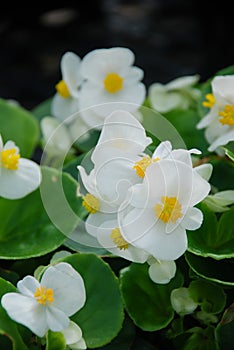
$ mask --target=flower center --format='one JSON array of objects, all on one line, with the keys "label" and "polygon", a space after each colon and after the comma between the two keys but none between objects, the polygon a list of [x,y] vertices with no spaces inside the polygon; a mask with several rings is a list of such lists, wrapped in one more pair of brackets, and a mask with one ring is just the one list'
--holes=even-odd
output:
[{"label": "flower center", "polygon": [[166,223],[171,222],[176,223],[177,220],[182,217],[182,213],[181,211],[182,207],[176,197],[169,197],[165,196],[161,197],[162,204],[156,204],[154,208],[156,216],[164,222]]},{"label": "flower center", "polygon": [[113,241],[120,250],[124,249],[124,250],[128,249],[129,245],[128,243],[122,236],[119,228],[114,228],[111,233],[111,236],[110,236]]},{"label": "flower center", "polygon": [[1,162],[3,167],[9,170],[17,170],[18,168],[20,156],[21,155],[17,153],[17,149],[15,148],[11,149],[7,149],[0,152],[1,158]]},{"label": "flower center", "polygon": [[211,93],[209,93],[205,95],[206,101],[203,101],[202,104],[203,106],[208,108],[212,108],[216,101],[214,95]]},{"label": "flower center", "polygon": [[148,156],[143,157],[140,161],[135,162],[133,169],[135,169],[138,176],[142,178],[144,178],[145,174],[145,172],[148,166],[152,164],[152,163],[157,161],[161,159],[157,157],[153,159],[147,155]]},{"label": "flower center", "polygon": [[230,126],[234,125],[234,105],[225,105],[224,110],[219,112],[219,116],[221,116],[221,118],[219,120],[221,124],[226,125],[230,125]]},{"label": "flower center", "polygon": [[69,98],[71,96],[67,85],[65,81],[63,80],[62,80],[58,83],[57,83],[55,87],[59,95],[64,98]]},{"label": "flower center", "polygon": [[103,82],[105,90],[110,93],[115,93],[121,90],[122,90],[123,86],[124,79],[116,73],[110,73],[108,74],[107,74]]},{"label": "flower center", "polygon": [[83,198],[82,204],[83,206],[89,213],[94,214],[100,210],[100,201],[96,197],[89,193],[87,193]]},{"label": "flower center", "polygon": [[40,286],[40,287],[37,288],[35,294],[34,292],[34,297],[35,297],[38,303],[44,306],[46,306],[47,302],[48,304],[52,304],[54,301],[54,294],[53,289]]}]

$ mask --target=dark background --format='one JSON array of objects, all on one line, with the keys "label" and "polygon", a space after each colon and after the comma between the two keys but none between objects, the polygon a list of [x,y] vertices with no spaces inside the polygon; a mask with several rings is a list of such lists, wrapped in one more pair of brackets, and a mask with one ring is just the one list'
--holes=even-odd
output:
[{"label": "dark background", "polygon": [[60,58],[67,51],[73,51],[81,57],[93,49],[116,46],[122,46],[129,47],[135,53],[136,59],[135,64],[143,69],[145,73],[144,82],[147,87],[155,81],[165,83],[177,77],[188,74],[200,73],[201,81],[205,81],[218,70],[234,63],[233,24],[233,16],[227,0],[218,3],[190,0],[146,0],[132,1],[110,0],[94,1],[70,1],[43,4],[33,3],[34,7],[26,6],[10,3],[0,7],[0,97],[17,100],[24,107],[30,109],[54,94],[54,87],[60,78]]}]

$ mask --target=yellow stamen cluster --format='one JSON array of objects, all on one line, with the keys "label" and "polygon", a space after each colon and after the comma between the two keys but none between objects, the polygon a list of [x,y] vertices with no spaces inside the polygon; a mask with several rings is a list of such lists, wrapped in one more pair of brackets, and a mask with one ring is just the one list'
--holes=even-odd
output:
[{"label": "yellow stamen cluster", "polygon": [[156,216],[165,223],[167,223],[171,222],[176,223],[177,220],[182,217],[182,213],[181,211],[182,207],[176,197],[172,197],[162,196],[161,200],[163,204],[156,204],[154,208]]},{"label": "yellow stamen cluster", "polygon": [[209,93],[205,95],[206,101],[204,101],[203,100],[202,105],[207,108],[212,108],[216,101],[214,95],[211,93]]},{"label": "yellow stamen cluster", "polygon": [[0,153],[0,157],[1,163],[3,167],[9,170],[17,170],[18,168],[20,156],[21,155],[17,153],[17,149],[15,148],[11,149],[2,150]]},{"label": "yellow stamen cluster", "polygon": [[69,98],[71,96],[67,85],[65,81],[64,80],[60,80],[62,81],[59,81],[59,83],[57,83],[55,87],[59,95],[64,98]]},{"label": "yellow stamen cluster", "polygon": [[219,112],[219,116],[221,116],[221,118],[219,120],[221,124],[226,125],[230,125],[230,126],[234,125],[234,105],[226,105],[224,108],[224,110]]},{"label": "yellow stamen cluster", "polygon": [[82,204],[85,209],[90,213],[93,214],[97,213],[100,209],[100,201],[96,197],[89,193],[87,193],[83,198]]},{"label": "yellow stamen cluster", "polygon": [[152,164],[152,163],[157,161],[161,159],[157,157],[157,158],[152,159],[150,156],[145,156],[139,161],[135,162],[133,169],[135,169],[138,176],[142,178],[144,178],[145,174],[145,172],[148,166]]},{"label": "yellow stamen cluster", "polygon": [[119,228],[114,228],[111,233],[111,236],[110,236],[113,241],[120,250],[124,249],[124,250],[128,249],[129,245],[128,243],[122,236]]},{"label": "yellow stamen cluster", "polygon": [[53,289],[40,286],[40,287],[37,288],[35,294],[34,292],[34,297],[35,297],[38,303],[44,306],[46,306],[47,302],[49,305],[52,304],[54,301],[54,294]]},{"label": "yellow stamen cluster", "polygon": [[108,74],[107,74],[103,82],[105,90],[110,93],[115,93],[121,90],[122,90],[123,86],[124,79],[116,73],[110,73]]}]

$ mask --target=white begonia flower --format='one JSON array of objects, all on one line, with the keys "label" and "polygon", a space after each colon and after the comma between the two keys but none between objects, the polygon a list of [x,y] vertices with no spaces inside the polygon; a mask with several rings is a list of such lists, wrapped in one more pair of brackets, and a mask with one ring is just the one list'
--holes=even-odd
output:
[{"label": "white begonia flower", "polygon": [[7,141],[3,147],[3,142],[0,134],[0,196],[9,199],[17,199],[22,198],[34,191],[38,188],[41,182],[41,172],[40,167],[38,164],[31,160],[21,157],[19,151],[20,151],[13,141]]},{"label": "white begonia flower", "polygon": [[211,88],[212,92],[206,95],[206,101],[202,102],[204,107],[210,108],[210,110],[201,120],[197,125],[197,128],[200,129],[205,128],[205,137],[210,145],[208,149],[211,152],[215,151],[216,152],[222,154],[224,153],[220,146],[223,146],[234,140],[234,75],[229,75],[225,76],[215,76],[211,83]]},{"label": "white begonia flower", "polygon": [[57,93],[53,96],[51,110],[53,116],[63,121],[68,117],[78,111],[79,107],[79,96],[80,94],[79,89],[82,84],[83,80],[80,69],[81,59],[75,53],[71,52],[66,52],[62,57],[60,67],[61,65],[61,69],[62,79],[56,86]]},{"label": "white begonia flower", "polygon": [[[137,111],[144,101],[146,93],[145,85],[140,82],[143,77],[143,70],[137,67],[133,66],[134,60],[134,54],[130,49],[121,47],[113,47],[115,48],[103,49],[99,49],[89,52],[83,59],[81,63],[81,72],[86,81],[83,83],[80,96],[80,106],[83,113],[84,109],[84,121],[92,127],[96,127],[100,120],[104,121],[104,118],[116,109],[123,109],[132,112]],[[93,114],[89,119],[85,110],[92,107]],[[95,115],[97,116],[97,120],[94,119]]]},{"label": "white begonia flower", "polygon": [[148,272],[150,277],[153,282],[160,284],[165,284],[169,283],[171,279],[175,276],[176,272],[176,263],[173,261],[168,261],[158,260],[151,256],[150,256],[147,261],[150,266]]},{"label": "white begonia flower", "polygon": [[171,292],[170,300],[173,308],[178,314],[182,316],[193,313],[197,307],[199,305],[190,297],[188,288],[182,287],[175,289]]},{"label": "white begonia flower", "polygon": [[86,343],[83,337],[82,336],[82,331],[80,327],[75,323],[72,321],[70,321],[68,328],[60,332],[63,334],[63,335],[66,341],[67,349],[76,350],[83,350],[87,349]]},{"label": "white begonia flower", "polygon": [[186,109],[193,105],[197,101],[200,96],[200,90],[193,86],[198,83],[200,76],[198,75],[194,75],[192,76],[186,76],[177,78],[166,84],[157,83],[153,83],[149,88],[149,101],[152,107],[159,112],[163,113],[168,112],[176,108]]},{"label": "white begonia flower", "polygon": [[[130,188],[129,203],[129,208],[124,210],[120,205],[118,216],[119,227],[125,240],[135,246],[147,252],[158,260],[175,260],[185,253],[187,247],[187,240],[186,229],[191,230],[195,230],[199,228],[202,222],[203,218],[202,212],[194,206],[204,199],[208,194],[210,190],[210,184],[204,179],[190,166],[184,162],[176,160],[162,159],[161,161],[153,163],[147,167],[142,184],[135,185]],[[124,203],[125,208],[127,203]]]},{"label": "white begonia flower", "polygon": [[66,329],[69,325],[69,317],[78,311],[84,306],[86,299],[86,294],[83,280],[79,273],[69,264],[63,262],[47,268],[42,277],[40,282],[35,278],[31,276],[27,276],[17,283],[18,293],[6,293],[2,298],[1,304],[11,318],[15,321],[29,328],[32,332],[40,337],[44,337],[48,330],[59,332]]}]

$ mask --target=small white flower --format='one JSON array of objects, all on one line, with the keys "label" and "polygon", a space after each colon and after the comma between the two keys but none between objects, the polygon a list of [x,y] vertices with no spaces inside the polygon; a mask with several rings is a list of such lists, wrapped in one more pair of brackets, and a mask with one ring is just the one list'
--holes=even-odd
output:
[{"label": "small white flower", "polygon": [[83,337],[82,336],[82,331],[80,327],[75,323],[72,321],[70,321],[68,328],[67,328],[61,332],[63,335],[66,341],[67,348],[73,350],[83,350],[87,349],[86,343]]},{"label": "small white flower", "polygon": [[150,266],[148,272],[150,277],[153,282],[160,284],[165,284],[169,283],[171,279],[175,276],[176,272],[176,263],[173,261],[168,261],[158,260],[152,257],[149,257],[147,261]]},{"label": "small white flower", "polygon": [[[129,48],[115,47],[116,48],[103,49],[99,49],[89,52],[83,59],[81,65],[81,72],[85,79],[84,83],[81,90],[80,101],[80,106],[84,115],[84,121],[92,127],[96,127],[107,115],[117,109],[122,109],[133,112],[136,111],[143,102],[145,98],[146,90],[144,84],[140,82],[143,77],[143,72],[140,68],[133,66],[134,60],[134,54]],[[90,107],[92,107],[92,116],[90,113]],[[84,111],[88,108],[87,113]]]},{"label": "small white flower", "polygon": [[41,182],[41,171],[39,165],[33,161],[21,157],[19,151],[20,151],[13,141],[7,141],[3,147],[3,142],[0,134],[0,196],[9,199],[18,199],[24,197],[38,188]]},{"label": "small white flower", "polygon": [[193,76],[186,76],[178,78],[166,84],[157,83],[153,83],[149,88],[149,101],[152,107],[159,112],[164,113],[176,108],[186,109],[196,102],[200,96],[200,91],[193,86],[199,81],[199,75],[195,75]]},{"label": "small white flower", "polygon": [[171,294],[170,298],[173,309],[180,315],[182,316],[193,313],[197,307],[199,305],[190,297],[188,288],[182,287],[180,288],[174,289],[171,293]]},{"label": "small white flower", "polygon": [[217,76],[212,79],[211,86],[212,92],[206,95],[206,101],[202,102],[205,107],[210,108],[210,110],[201,120],[197,125],[197,128],[200,129],[205,128],[205,137],[210,145],[208,149],[211,152],[215,151],[216,152],[222,154],[224,153],[220,146],[223,146],[234,140],[234,75],[227,76]]},{"label": "small white flower", "polygon": [[57,93],[53,96],[51,110],[53,116],[63,121],[68,117],[79,110],[79,89],[82,84],[83,80],[80,70],[80,65],[81,59],[75,53],[71,52],[67,52],[62,56],[61,63],[61,67],[62,79],[56,86]]},{"label": "small white flower", "polygon": [[40,282],[35,278],[31,276],[27,276],[17,283],[18,293],[6,293],[2,298],[2,305],[10,317],[15,321],[28,327],[32,332],[40,337],[44,337],[48,330],[59,332],[66,329],[69,325],[69,317],[71,316],[83,307],[86,299],[85,289],[83,280],[79,273],[68,263],[58,263],[57,265],[48,267],[44,273]]},{"label": "small white flower", "polygon": [[175,260],[181,256],[187,249],[187,240],[186,229],[191,230],[195,230],[200,227],[203,219],[202,212],[194,206],[205,198],[208,194],[210,190],[210,184],[204,179],[190,166],[184,162],[176,160],[163,159],[154,163],[147,167],[142,184],[138,184],[131,187],[129,198],[129,208],[124,210],[120,205],[119,214],[119,226],[125,240],[135,246],[144,250],[154,257],[159,260]]}]

